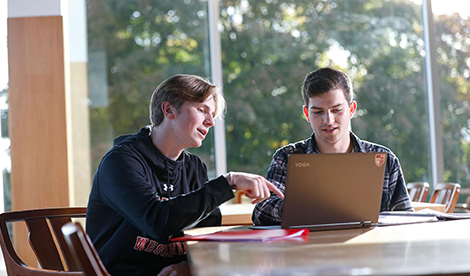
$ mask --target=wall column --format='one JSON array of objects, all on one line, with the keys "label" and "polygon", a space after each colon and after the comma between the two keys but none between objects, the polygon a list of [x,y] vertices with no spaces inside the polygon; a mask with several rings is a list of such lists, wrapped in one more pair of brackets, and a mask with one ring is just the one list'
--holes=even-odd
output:
[{"label": "wall column", "polygon": [[[12,164],[11,179],[12,209],[17,210],[37,208],[69,206],[69,187],[72,183],[73,174],[70,170],[72,157],[68,149],[68,127],[67,123],[70,118],[67,107],[68,103],[67,90],[67,70],[64,46],[64,21],[61,12],[64,2],[59,0],[8,0],[8,46],[9,68],[9,133],[11,141],[11,160]],[[31,265],[36,265],[26,237],[26,228],[14,227],[14,241],[22,260]]]}]

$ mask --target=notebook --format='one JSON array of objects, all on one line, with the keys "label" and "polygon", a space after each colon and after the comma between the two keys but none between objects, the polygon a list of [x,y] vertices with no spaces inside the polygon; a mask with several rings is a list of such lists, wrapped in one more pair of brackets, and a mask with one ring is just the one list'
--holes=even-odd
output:
[{"label": "notebook", "polygon": [[188,236],[179,237],[170,239],[172,242],[179,241],[208,241],[231,242],[266,242],[279,241],[289,239],[298,238],[303,236],[307,236],[309,232],[307,229],[274,229],[269,231],[265,230],[256,230],[234,231],[220,231],[213,233],[200,235]]},{"label": "notebook", "polygon": [[385,168],[386,167],[387,153],[349,153],[345,154],[294,154],[289,156],[283,212],[281,228],[286,229],[306,228],[312,231],[319,230],[341,229],[371,227],[377,225],[379,217]]}]

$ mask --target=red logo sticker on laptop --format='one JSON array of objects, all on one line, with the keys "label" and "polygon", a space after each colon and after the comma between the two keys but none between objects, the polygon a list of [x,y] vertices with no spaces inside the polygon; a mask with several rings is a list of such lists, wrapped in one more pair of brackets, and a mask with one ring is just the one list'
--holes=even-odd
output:
[{"label": "red logo sticker on laptop", "polygon": [[379,167],[381,167],[385,162],[385,155],[383,154],[376,154],[375,157],[375,164]]}]

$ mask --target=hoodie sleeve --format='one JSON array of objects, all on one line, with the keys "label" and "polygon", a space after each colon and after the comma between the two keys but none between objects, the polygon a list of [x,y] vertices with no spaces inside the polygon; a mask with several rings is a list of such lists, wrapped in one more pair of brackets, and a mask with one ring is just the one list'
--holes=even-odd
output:
[{"label": "hoodie sleeve", "polygon": [[148,168],[141,159],[128,149],[122,148],[112,152],[103,159],[99,169],[97,183],[101,200],[138,228],[160,242],[167,242],[171,236],[196,225],[205,218],[222,203],[234,197],[233,193],[224,176],[207,182],[204,186],[190,193],[181,195],[166,201],[160,201],[155,189],[146,177]]}]

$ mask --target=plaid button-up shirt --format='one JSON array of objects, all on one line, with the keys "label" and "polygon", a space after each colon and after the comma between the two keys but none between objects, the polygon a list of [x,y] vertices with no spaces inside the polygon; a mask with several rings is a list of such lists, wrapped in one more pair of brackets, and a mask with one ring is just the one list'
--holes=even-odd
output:
[{"label": "plaid button-up shirt", "polygon": [[[353,146],[353,152],[384,152],[388,153],[383,184],[383,188],[381,204],[381,211],[413,211],[410,200],[407,192],[406,185],[398,158],[394,155],[392,151],[383,146],[365,141],[361,141],[358,137],[351,132],[350,135]],[[270,167],[267,173],[267,180],[271,182],[275,185],[284,193],[286,180],[288,156],[291,154],[320,154],[316,145],[314,133],[310,138],[300,141],[296,143],[287,145],[277,150],[273,157]],[[284,200],[272,193],[270,198],[256,205],[253,214],[252,219],[255,225],[272,225],[281,223],[282,213]]]}]

